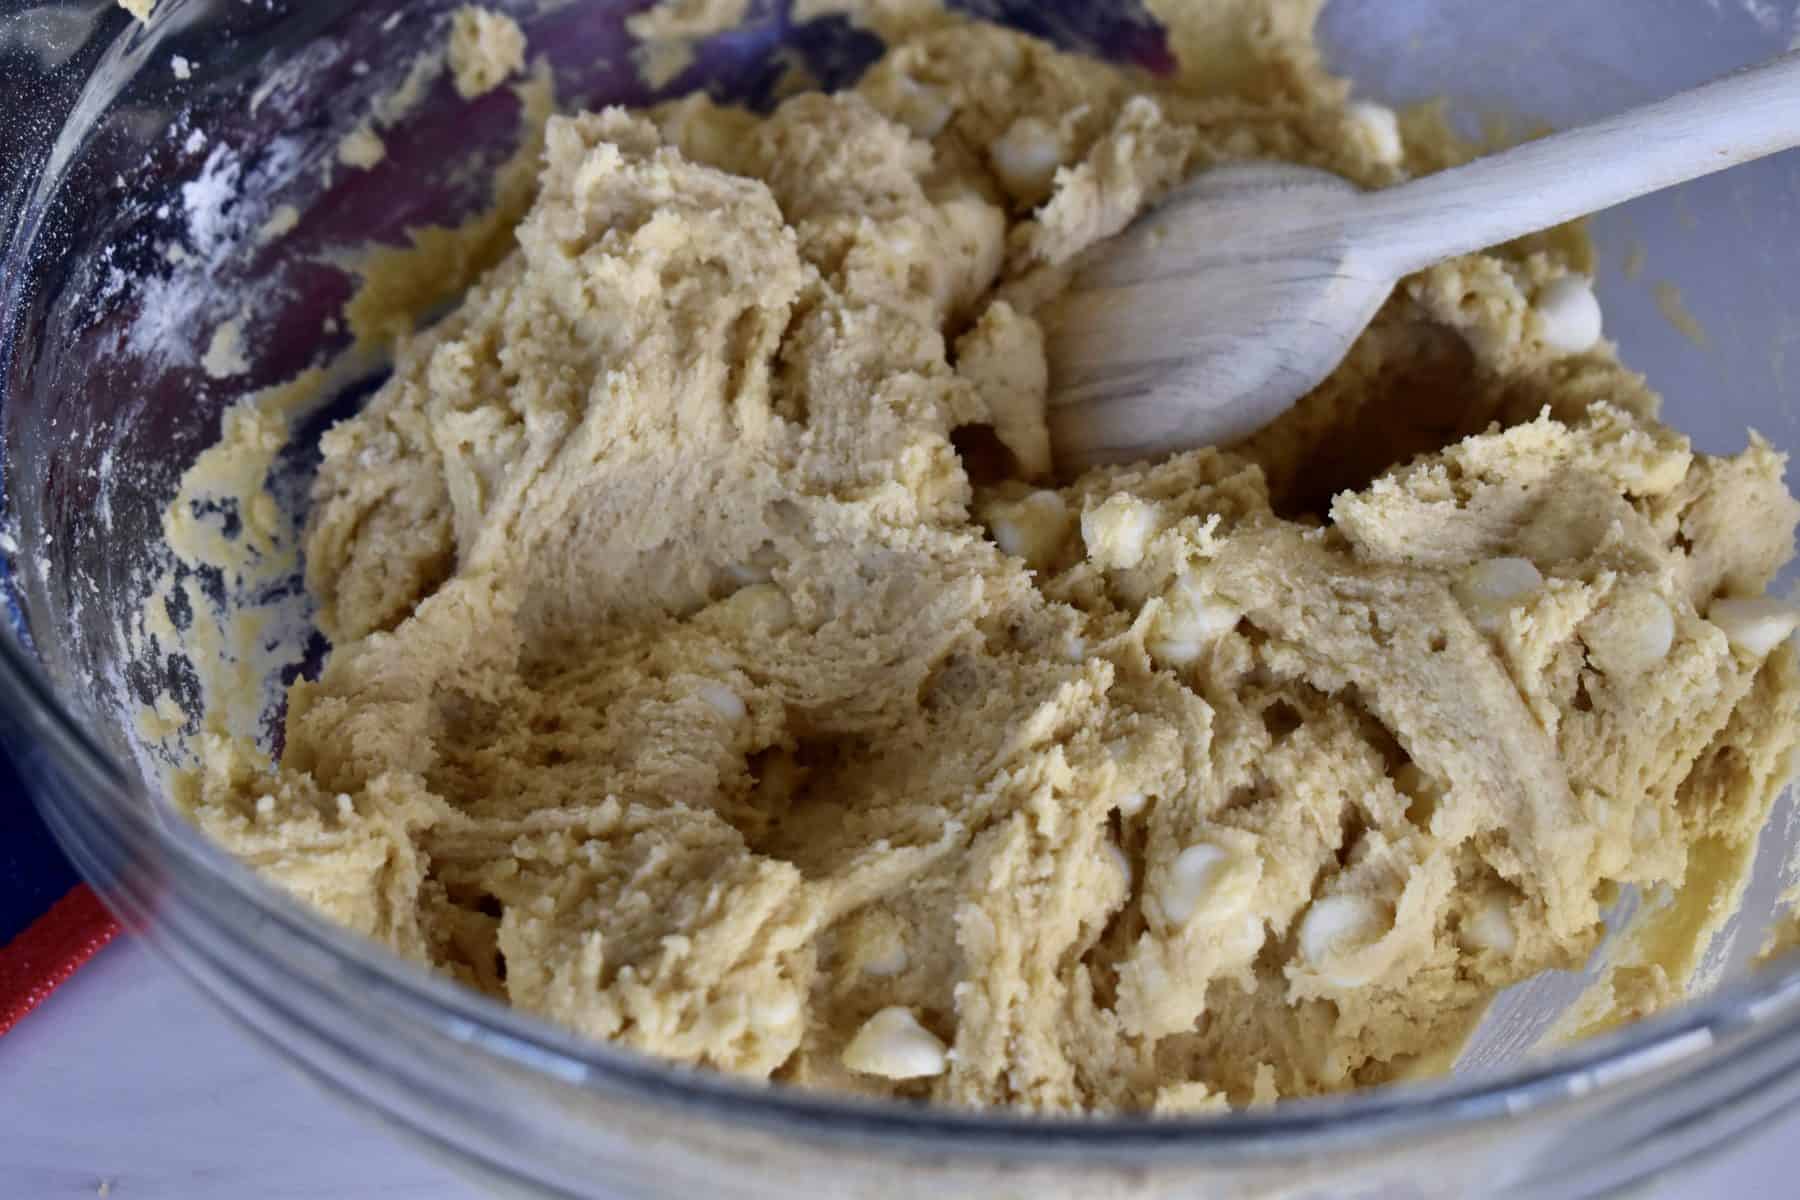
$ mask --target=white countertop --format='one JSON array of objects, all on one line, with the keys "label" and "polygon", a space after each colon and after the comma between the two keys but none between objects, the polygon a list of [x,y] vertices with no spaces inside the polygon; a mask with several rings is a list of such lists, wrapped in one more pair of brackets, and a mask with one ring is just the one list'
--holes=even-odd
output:
[{"label": "white countertop", "polygon": [[[0,1196],[22,1200],[244,1200],[362,1200],[479,1200],[480,1193],[439,1164],[328,1097],[220,1016],[140,943],[123,939],[104,951],[0,1042]],[[1800,1167],[1800,1112],[1719,1159],[1689,1170],[1649,1192],[1657,1200],[1792,1194],[1787,1182]]]}]

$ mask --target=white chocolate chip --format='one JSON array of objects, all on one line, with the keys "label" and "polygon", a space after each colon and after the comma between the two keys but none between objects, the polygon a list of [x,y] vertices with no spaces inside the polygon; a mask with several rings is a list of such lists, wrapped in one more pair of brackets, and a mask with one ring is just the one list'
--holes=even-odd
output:
[{"label": "white chocolate chip", "polygon": [[1641,606],[1643,623],[1638,627],[1637,641],[1633,648],[1641,664],[1646,668],[1664,660],[1672,649],[1675,633],[1674,615],[1667,602],[1659,596],[1646,595]]},{"label": "white chocolate chip", "polygon": [[1060,493],[1040,489],[1016,501],[993,503],[986,508],[984,516],[996,545],[1005,553],[1023,559],[1033,570],[1044,570],[1055,563],[1069,534],[1072,522],[1066,503]]},{"label": "white chocolate chip", "polygon": [[870,975],[881,977],[890,977],[900,974],[907,969],[910,960],[906,945],[895,935],[880,952],[863,962],[863,971]]},{"label": "white chocolate chip", "polygon": [[1205,650],[1205,643],[1192,640],[1168,639],[1159,638],[1147,641],[1145,647],[1154,662],[1163,666],[1180,667],[1197,661]]},{"label": "white chocolate chip", "polygon": [[1383,920],[1381,910],[1373,901],[1361,896],[1348,894],[1321,898],[1311,905],[1301,923],[1298,934],[1300,954],[1310,966],[1319,967],[1335,956],[1374,941],[1381,931]]},{"label": "white chocolate chip", "polygon": [[1544,582],[1541,572],[1527,559],[1516,557],[1502,557],[1485,561],[1470,568],[1461,581],[1461,587],[1474,599],[1510,604],[1536,591]]},{"label": "white chocolate chip", "polygon": [[995,543],[1001,551],[1014,557],[1026,558],[1029,541],[1028,531],[1018,522],[1008,516],[996,515],[990,519],[989,528]]},{"label": "white chocolate chip", "polygon": [[729,687],[723,684],[707,680],[698,686],[697,693],[704,702],[722,716],[731,721],[742,720],[747,714],[747,708],[741,697]]},{"label": "white chocolate chip", "polygon": [[1215,598],[1207,601],[1189,614],[1189,637],[1208,643],[1233,630],[1243,616],[1242,610],[1227,602]]},{"label": "white chocolate chip", "polygon": [[1124,771],[1124,766],[1136,757],[1132,744],[1128,740],[1121,739],[1107,743],[1106,750],[1111,761],[1121,769],[1118,781],[1120,790],[1113,803],[1123,817],[1129,818],[1134,817],[1143,811],[1150,799],[1145,792],[1131,786],[1131,779]]},{"label": "white chocolate chip", "polygon": [[1109,838],[1100,845],[1100,854],[1122,878],[1127,892],[1131,888],[1134,876],[1130,862],[1120,846]]},{"label": "white chocolate chip", "polygon": [[949,121],[953,111],[949,101],[938,89],[901,75],[897,80],[899,94],[895,115],[916,134],[927,139],[935,137]]},{"label": "white chocolate chip", "polygon": [[724,569],[726,576],[740,587],[771,582],[775,571],[783,562],[779,553],[770,545],[766,543],[753,551],[745,561],[728,564]]},{"label": "white chocolate chip", "polygon": [[1221,882],[1229,867],[1230,855],[1220,847],[1204,842],[1185,848],[1170,864],[1157,897],[1164,917],[1174,926],[1184,926],[1208,899],[1217,894]]},{"label": "white chocolate chip", "polygon": [[1517,557],[1500,557],[1481,562],[1467,569],[1454,585],[1454,589],[1467,610],[1473,624],[1484,632],[1495,633],[1500,629],[1509,610],[1538,591],[1545,583],[1542,574],[1530,560]]},{"label": "white chocolate chip", "polygon": [[1088,555],[1098,566],[1110,569],[1128,569],[1139,565],[1157,528],[1157,514],[1154,505],[1125,494],[1116,494],[1081,516],[1081,531]]},{"label": "white chocolate chip", "polygon": [[778,1032],[792,1028],[801,1018],[801,1006],[799,997],[792,991],[782,991],[773,996],[755,997],[750,1002],[748,1015],[752,1024],[764,1032]]},{"label": "white chocolate chip", "polygon": [[1346,114],[1377,160],[1384,164],[1397,165],[1403,157],[1404,151],[1395,112],[1386,106],[1368,101],[1355,101],[1346,106]]},{"label": "white chocolate chip", "polygon": [[274,814],[276,806],[275,798],[271,795],[264,795],[257,798],[255,802],[255,812],[259,818],[268,818]]},{"label": "white chocolate chip", "polygon": [[1003,186],[1017,198],[1036,201],[1047,195],[1062,157],[1061,141],[1055,129],[1039,118],[1025,115],[1019,118],[989,145],[989,157]]},{"label": "white chocolate chip", "polygon": [[717,618],[747,630],[765,633],[784,629],[792,624],[794,617],[793,605],[779,585],[765,583],[745,586],[719,602],[716,608]]},{"label": "white chocolate chip", "polygon": [[1673,611],[1661,596],[1643,587],[1629,587],[1617,591],[1603,607],[1581,624],[1580,634],[1586,646],[1589,661],[1607,675],[1624,678],[1639,674],[1664,661],[1672,648],[1676,629]]},{"label": "white chocolate chip", "polygon": [[1235,627],[1243,615],[1241,610],[1212,594],[1199,573],[1190,571],[1179,576],[1163,598],[1163,604],[1152,624],[1146,647],[1154,660],[1167,665],[1182,665],[1196,660],[1207,646]]},{"label": "white chocolate chip", "polygon": [[1707,613],[1708,619],[1719,627],[1733,647],[1755,658],[1765,657],[1800,628],[1800,608],[1767,596],[1724,598],[1714,601]]},{"label": "white chocolate chip", "polygon": [[1489,951],[1503,956],[1511,953],[1516,943],[1516,931],[1507,905],[1499,899],[1489,898],[1479,903],[1462,923],[1461,929],[1462,941],[1473,949]]},{"label": "white chocolate chip", "polygon": [[732,581],[740,586],[748,586],[770,582],[773,575],[772,569],[752,562],[727,564],[724,572]]},{"label": "white chocolate chip", "polygon": [[1266,929],[1263,917],[1253,913],[1246,913],[1238,923],[1228,945],[1228,953],[1237,958],[1247,959],[1259,950],[1266,939]]},{"label": "white chocolate chip", "polygon": [[893,1006],[880,1011],[866,1021],[843,1052],[841,1061],[852,1071],[894,1079],[910,1079],[940,1075],[947,1067],[947,1051],[944,1043],[921,1025],[911,1011],[905,1007]]},{"label": "white chocolate chip", "polygon": [[1603,330],[1602,311],[1589,280],[1582,276],[1570,274],[1553,279],[1538,290],[1534,305],[1540,323],[1540,336],[1547,347],[1561,354],[1578,354],[1593,348],[1599,341]]}]

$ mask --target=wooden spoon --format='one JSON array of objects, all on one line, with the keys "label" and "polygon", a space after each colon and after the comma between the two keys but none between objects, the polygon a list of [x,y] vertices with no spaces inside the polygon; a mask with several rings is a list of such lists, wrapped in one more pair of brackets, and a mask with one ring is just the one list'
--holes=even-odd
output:
[{"label": "wooden spoon", "polygon": [[1329,172],[1287,165],[1257,164],[1216,168],[1194,178],[1117,238],[1094,248],[1080,263],[1069,293],[1043,312],[1051,370],[1049,425],[1058,467],[1068,474],[1098,463],[1144,460],[1197,446],[1235,442],[1273,420],[1333,371],[1400,278],[1445,259],[1510,240],[1678,183],[1800,144],[1800,53],[1792,53],[1648,106],[1535,141],[1394,187],[1367,193]]}]

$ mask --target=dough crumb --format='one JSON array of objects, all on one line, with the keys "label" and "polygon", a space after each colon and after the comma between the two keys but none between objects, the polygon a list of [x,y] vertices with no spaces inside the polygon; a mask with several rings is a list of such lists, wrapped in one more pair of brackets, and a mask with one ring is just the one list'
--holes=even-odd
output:
[{"label": "dough crumb", "polygon": [[625,24],[628,31],[641,40],[650,40],[706,37],[731,30],[742,24],[749,12],[750,0],[660,0],[649,7],[626,18]]},{"label": "dough crumb", "polygon": [[296,207],[290,204],[281,204],[276,207],[265,222],[259,227],[256,236],[259,243],[266,243],[277,239],[292,231],[299,224],[299,213]]},{"label": "dough crumb", "polygon": [[1667,322],[1697,347],[1703,349],[1707,348],[1709,340],[1705,329],[1687,307],[1681,289],[1674,282],[1662,281],[1655,285],[1653,293],[1658,309]]},{"label": "dough crumb", "polygon": [[242,319],[227,320],[215,328],[202,361],[203,370],[214,379],[221,379],[243,373],[250,368],[242,343]]},{"label": "dough crumb", "polygon": [[337,148],[337,159],[347,166],[359,169],[371,169],[386,157],[386,144],[369,123],[365,122],[354,129],[341,140]]},{"label": "dough crumb", "polygon": [[516,21],[508,15],[470,5],[459,8],[453,16],[448,53],[456,91],[465,99],[474,99],[491,91],[524,67],[526,40]]},{"label": "dough crumb", "polygon": [[694,63],[694,45],[701,40],[738,27],[749,14],[751,0],[661,0],[649,7],[626,18],[626,29],[638,42],[632,53],[640,76],[649,88],[661,90]]}]

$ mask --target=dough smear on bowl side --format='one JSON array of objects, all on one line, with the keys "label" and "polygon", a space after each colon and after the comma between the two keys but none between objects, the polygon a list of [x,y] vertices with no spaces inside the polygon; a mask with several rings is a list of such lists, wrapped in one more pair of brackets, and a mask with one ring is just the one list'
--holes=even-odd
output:
[{"label": "dough smear on bowl side", "polygon": [[[1741,455],[1708,457],[1656,419],[1657,397],[1598,339],[1580,234],[1560,229],[1408,279],[1330,381],[1248,444],[1051,481],[1042,337],[1032,314],[1062,286],[1067,265],[1197,169],[1256,157],[1304,161],[1373,187],[1456,160],[1440,127],[1355,100],[1317,64],[1307,4],[1239,4],[1173,12],[1182,71],[1166,80],[1068,55],[998,27],[918,19],[851,92],[794,96],[764,118],[695,96],[651,110],[552,117],[538,192],[507,255],[439,323],[399,341],[391,380],[325,439],[306,538],[307,582],[333,650],[317,680],[293,685],[279,763],[247,738],[205,733],[182,795],[199,826],[294,895],[405,956],[582,1033],[690,1064],[838,1090],[1044,1110],[1191,1110],[1382,1083],[1456,1045],[1498,990],[1547,968],[1579,968],[1602,935],[1601,902],[1628,884],[1733,900],[1800,725],[1792,613],[1754,600],[1791,555],[1796,517],[1779,455],[1753,434]],[[1679,996],[1707,919],[1649,964]]]}]

